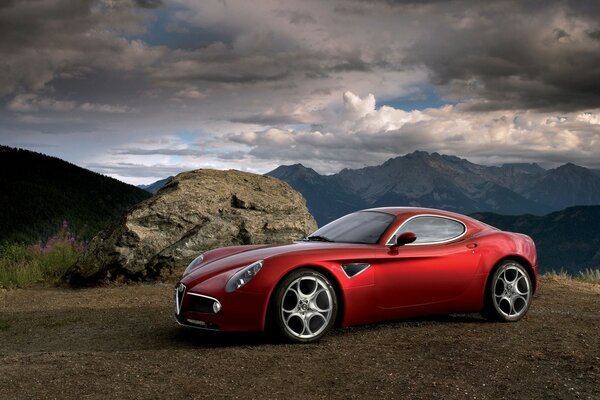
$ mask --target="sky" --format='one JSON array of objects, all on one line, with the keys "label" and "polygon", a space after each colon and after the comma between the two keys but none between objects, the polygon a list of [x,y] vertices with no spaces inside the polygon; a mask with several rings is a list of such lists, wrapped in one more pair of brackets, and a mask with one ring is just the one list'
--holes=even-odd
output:
[{"label": "sky", "polygon": [[236,169],[264,174],[282,164],[301,163],[325,174],[382,163],[388,159],[418,150],[455,155],[486,165],[510,162],[536,162],[548,168],[569,162],[600,169],[600,3],[596,1],[504,1],[485,2],[442,0],[419,1],[309,0],[236,0],[0,0],[0,144],[42,152],[133,184],[149,183],[186,170],[199,168]]}]

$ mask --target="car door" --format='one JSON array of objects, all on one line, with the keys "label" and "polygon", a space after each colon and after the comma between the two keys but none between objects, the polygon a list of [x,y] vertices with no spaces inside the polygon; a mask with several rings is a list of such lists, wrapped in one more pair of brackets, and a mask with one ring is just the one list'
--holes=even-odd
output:
[{"label": "car door", "polygon": [[450,301],[464,292],[473,281],[478,269],[480,256],[475,241],[470,239],[465,225],[457,220],[439,216],[418,215],[407,220],[400,228],[395,236],[405,232],[414,232],[418,238],[415,242],[393,249],[383,245],[377,250],[376,287],[376,298],[379,307],[385,309],[395,309]]}]

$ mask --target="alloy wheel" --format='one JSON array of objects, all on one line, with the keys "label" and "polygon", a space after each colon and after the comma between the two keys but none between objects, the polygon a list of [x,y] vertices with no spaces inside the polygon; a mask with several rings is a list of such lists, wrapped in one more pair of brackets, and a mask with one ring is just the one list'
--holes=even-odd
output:
[{"label": "alloy wheel", "polygon": [[531,297],[531,283],[526,271],[519,265],[515,263],[509,263],[502,266],[495,275],[492,288],[493,303],[496,310],[505,320],[516,320],[521,318],[526,312],[529,306]]},{"label": "alloy wheel", "polygon": [[332,317],[334,308],[334,301],[331,287],[327,282],[317,275],[303,275],[293,281],[286,287],[282,298],[280,311],[281,315],[281,319],[287,332],[294,337],[305,341],[316,338],[330,325],[330,321]]}]

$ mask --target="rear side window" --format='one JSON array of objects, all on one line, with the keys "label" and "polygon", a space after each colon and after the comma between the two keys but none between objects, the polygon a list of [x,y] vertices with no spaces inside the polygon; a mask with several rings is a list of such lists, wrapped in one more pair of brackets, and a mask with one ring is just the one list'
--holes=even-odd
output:
[{"label": "rear side window", "polygon": [[391,240],[391,243],[395,243],[397,236],[405,232],[412,232],[416,234],[417,238],[414,244],[445,242],[460,237],[466,230],[465,225],[458,221],[448,218],[433,216],[417,216],[404,223]]}]

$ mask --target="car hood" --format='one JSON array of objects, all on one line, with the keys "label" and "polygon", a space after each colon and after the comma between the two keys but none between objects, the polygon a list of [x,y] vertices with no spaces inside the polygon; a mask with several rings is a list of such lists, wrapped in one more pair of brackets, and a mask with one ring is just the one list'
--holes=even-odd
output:
[{"label": "car hood", "polygon": [[350,249],[368,251],[373,245],[344,243],[335,243],[308,241],[298,241],[291,244],[279,245],[267,245],[259,247],[255,246],[238,246],[232,249],[232,253],[227,254],[215,259],[213,259],[201,264],[182,279],[182,281],[189,282],[196,281],[200,278],[204,280],[211,277],[230,270],[233,271],[259,260],[264,260],[268,262],[269,259],[281,259],[281,257],[292,257],[301,254],[304,261],[309,262],[313,259],[319,258],[320,259],[327,258],[328,254],[339,253],[340,249],[350,251]]}]

